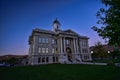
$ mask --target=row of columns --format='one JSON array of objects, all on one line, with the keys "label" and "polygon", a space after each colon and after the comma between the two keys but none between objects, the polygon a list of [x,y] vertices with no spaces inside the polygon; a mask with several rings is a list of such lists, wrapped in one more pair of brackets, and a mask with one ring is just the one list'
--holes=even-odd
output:
[{"label": "row of columns", "polygon": [[61,44],[61,48],[60,51],[62,54],[66,52],[65,39],[65,37],[61,37],[60,40]]},{"label": "row of columns", "polygon": [[73,39],[74,47],[74,53],[79,53],[78,41],[77,39]]},{"label": "row of columns", "polygon": [[[61,46],[60,52],[62,53],[66,53],[66,46],[65,41],[65,37],[62,37],[60,38]],[[78,40],[74,38],[73,41],[74,49],[74,53],[79,53]]]}]

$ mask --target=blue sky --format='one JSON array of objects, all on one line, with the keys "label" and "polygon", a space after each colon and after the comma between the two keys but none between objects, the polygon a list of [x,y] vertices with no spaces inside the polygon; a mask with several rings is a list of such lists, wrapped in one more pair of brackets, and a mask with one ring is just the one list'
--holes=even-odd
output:
[{"label": "blue sky", "polygon": [[61,24],[61,28],[64,30],[67,29],[71,29],[76,32],[80,34],[81,35],[90,37],[89,42],[90,47],[92,44],[93,46],[96,41],[100,41],[103,43],[104,43],[104,39],[103,41],[100,37],[98,37],[97,33],[92,30],[91,29],[92,26],[96,25],[96,21],[97,21],[96,17],[96,13],[99,9],[99,8],[103,7],[103,4],[101,4],[100,0],[0,0],[0,42],[0,55],[7,54],[17,54],[15,55],[24,54],[28,54],[28,49],[29,47],[28,42],[28,38],[34,28],[40,28],[50,30],[52,30],[52,24],[53,20],[57,17]]}]

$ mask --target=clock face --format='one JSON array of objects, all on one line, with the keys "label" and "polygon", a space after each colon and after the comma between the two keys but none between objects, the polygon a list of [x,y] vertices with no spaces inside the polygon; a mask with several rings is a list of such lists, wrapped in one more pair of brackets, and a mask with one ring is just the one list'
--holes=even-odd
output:
[{"label": "clock face", "polygon": [[58,24],[54,24],[54,28],[57,29],[59,28],[59,25]]}]

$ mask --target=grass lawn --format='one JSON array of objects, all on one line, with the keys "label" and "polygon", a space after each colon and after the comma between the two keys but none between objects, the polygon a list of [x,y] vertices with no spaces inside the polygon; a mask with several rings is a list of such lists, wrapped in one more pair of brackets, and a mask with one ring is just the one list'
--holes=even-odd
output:
[{"label": "grass lawn", "polygon": [[109,63],[111,61],[115,63],[120,63],[120,58],[116,58],[118,59],[94,59],[90,62],[102,63]]},{"label": "grass lawn", "polygon": [[109,66],[105,66],[89,65],[72,64],[51,64],[47,65],[31,66],[18,67],[14,67],[0,68],[0,80],[120,80],[120,67]]}]

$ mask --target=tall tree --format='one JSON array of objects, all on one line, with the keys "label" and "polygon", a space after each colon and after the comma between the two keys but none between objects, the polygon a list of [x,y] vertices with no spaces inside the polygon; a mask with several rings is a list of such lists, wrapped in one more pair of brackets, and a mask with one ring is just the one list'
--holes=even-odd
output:
[{"label": "tall tree", "polygon": [[92,50],[93,50],[93,52],[92,56],[95,58],[102,58],[100,59],[104,58],[107,58],[108,56],[108,55],[105,49],[101,43],[101,42],[98,41],[95,45]]},{"label": "tall tree", "polygon": [[100,25],[96,27],[97,26],[93,26],[92,29],[97,32],[99,36],[100,36],[104,39],[108,40],[108,42],[110,45],[119,46],[120,46],[120,0],[101,0],[101,2],[107,7],[103,8],[100,8],[100,9],[97,13],[96,15],[98,19],[97,24],[101,24]]}]

